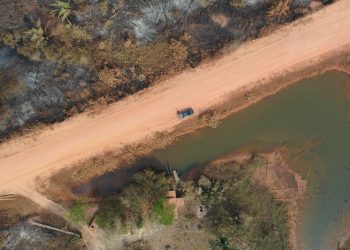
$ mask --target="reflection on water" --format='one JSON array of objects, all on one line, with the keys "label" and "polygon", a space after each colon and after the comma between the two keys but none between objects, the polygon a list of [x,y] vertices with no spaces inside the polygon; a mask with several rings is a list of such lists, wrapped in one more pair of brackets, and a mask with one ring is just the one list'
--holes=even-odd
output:
[{"label": "reflection on water", "polygon": [[185,137],[167,148],[153,154],[162,161],[167,161],[182,173],[192,167],[199,166],[213,159],[237,149],[248,146],[253,150],[267,150],[282,145],[290,146],[290,163],[302,176],[308,180],[309,187],[302,211],[301,223],[298,227],[299,249],[332,249],[336,232],[340,228],[343,215],[350,212],[350,208],[347,204],[350,199],[350,104],[348,100],[345,87],[349,79],[346,75],[334,71],[321,76],[294,84],[281,92],[224,120],[219,127],[215,129],[207,128]]}]

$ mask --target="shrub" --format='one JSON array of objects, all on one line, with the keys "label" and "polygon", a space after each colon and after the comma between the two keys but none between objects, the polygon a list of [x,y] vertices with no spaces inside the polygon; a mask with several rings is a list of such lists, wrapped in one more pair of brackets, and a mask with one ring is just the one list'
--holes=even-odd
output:
[{"label": "shrub", "polygon": [[17,44],[18,40],[15,37],[15,36],[9,33],[5,33],[2,39],[2,40],[4,44],[12,48],[15,48]]},{"label": "shrub", "polygon": [[85,214],[86,207],[85,206],[82,202],[79,201],[70,209],[68,214],[68,218],[74,222],[85,222],[86,219]]},{"label": "shrub", "polygon": [[121,220],[121,215],[123,211],[126,208],[124,208],[119,200],[113,200],[109,199],[109,200],[104,201],[102,205],[97,212],[95,218],[96,222],[101,228],[105,229],[109,229],[113,228],[118,220]]},{"label": "shrub", "polygon": [[47,32],[47,26],[43,25],[40,19],[39,18],[35,24],[35,28],[34,26],[31,30],[25,32],[25,34],[29,35],[31,37],[30,40],[31,42],[35,44],[36,48],[39,48],[45,46],[48,40],[49,36],[49,35]]},{"label": "shrub", "polygon": [[67,22],[68,24],[72,24],[71,23],[68,17],[71,13],[71,6],[69,1],[67,2],[61,1],[57,1],[54,3],[50,5],[54,7],[57,8],[53,10],[52,13],[57,13],[58,17],[61,18],[62,22],[68,21]]},{"label": "shrub", "polygon": [[98,73],[98,76],[101,81],[110,87],[112,87],[121,84],[123,80],[123,75],[121,69],[117,68],[107,69],[109,68],[103,68],[105,69],[101,69]]},{"label": "shrub", "polygon": [[109,1],[107,0],[102,0],[101,2],[100,0],[99,8],[103,15],[103,16],[107,16],[108,15],[109,5]]},{"label": "shrub", "polygon": [[239,8],[244,6],[246,3],[246,1],[244,0],[231,0],[231,2],[230,2],[232,6]]},{"label": "shrub", "polygon": [[66,31],[69,32],[69,33],[73,39],[74,40],[80,42],[87,42],[92,40],[92,36],[86,31],[86,29],[80,26],[76,25],[70,25],[70,30]]},{"label": "shrub", "polygon": [[215,0],[202,0],[202,3],[204,7],[208,7],[215,3],[217,1]]}]

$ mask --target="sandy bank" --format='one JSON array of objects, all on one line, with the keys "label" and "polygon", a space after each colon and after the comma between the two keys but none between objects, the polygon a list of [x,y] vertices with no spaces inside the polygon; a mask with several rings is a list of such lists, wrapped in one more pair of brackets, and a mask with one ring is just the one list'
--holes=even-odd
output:
[{"label": "sandy bank", "polygon": [[300,215],[300,208],[307,186],[307,182],[301,178],[301,176],[294,171],[284,160],[282,151],[278,150],[264,155],[268,162],[267,168],[261,168],[256,171],[253,178],[262,184],[266,186],[276,199],[281,201],[287,205],[289,221],[289,240],[294,250],[297,249],[297,225]]}]

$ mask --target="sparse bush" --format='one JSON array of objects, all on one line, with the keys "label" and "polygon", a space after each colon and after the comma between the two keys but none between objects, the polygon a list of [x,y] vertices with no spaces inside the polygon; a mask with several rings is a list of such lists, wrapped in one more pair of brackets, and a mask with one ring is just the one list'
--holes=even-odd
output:
[{"label": "sparse bush", "polygon": [[92,40],[92,37],[83,27],[75,25],[71,25],[69,30],[68,31],[73,39],[74,40],[80,42],[87,42]]},{"label": "sparse bush", "polygon": [[27,33],[30,37],[30,41],[34,43],[37,49],[38,48],[45,46],[48,38],[49,36],[46,31],[47,31],[47,27],[43,25],[40,19],[38,19],[34,27],[30,30],[25,32],[26,35]]},{"label": "sparse bush", "polygon": [[114,56],[114,60],[118,61],[118,63],[124,67],[132,67],[136,65],[140,66],[143,74],[148,75],[157,75],[168,70],[172,68],[177,68],[174,66],[178,66],[180,62],[176,61],[174,54],[175,53],[174,48],[175,47],[171,48],[170,44],[162,41],[150,44],[145,44],[140,46],[127,48],[125,47],[119,47]]},{"label": "sparse bush", "polygon": [[38,47],[45,41],[44,33],[44,29],[43,31],[42,27],[38,27],[40,28],[32,28],[31,32],[32,34],[31,41],[35,43],[37,48]]},{"label": "sparse bush", "polygon": [[70,209],[68,214],[68,218],[74,222],[78,222],[77,223],[81,222],[85,222],[86,220],[85,213],[86,207],[83,203],[79,201]]},{"label": "sparse bush", "polygon": [[184,44],[179,41],[172,39],[171,41],[170,50],[172,51],[174,59],[174,63],[177,63],[179,68],[183,67],[188,56],[188,53],[187,48]]},{"label": "sparse bush", "polygon": [[106,16],[108,15],[109,5],[109,0],[102,0],[101,2],[100,0],[99,8],[103,15]]},{"label": "sparse bush", "polygon": [[40,59],[38,54],[38,50],[35,44],[29,41],[30,42],[25,42],[23,45],[18,48],[17,47],[17,52],[22,55],[27,57],[34,61],[38,61]]},{"label": "sparse bush", "polygon": [[213,250],[237,250],[232,248],[231,248],[227,240],[228,239],[223,238],[219,238],[215,241],[214,245]]},{"label": "sparse bush", "polygon": [[0,70],[0,105],[8,100],[10,95],[16,91],[19,87],[20,86],[20,82],[18,81],[14,75],[9,72],[5,72],[4,70]]},{"label": "sparse bush", "polygon": [[2,38],[3,43],[8,46],[12,48],[15,48],[19,40],[19,37],[10,33],[6,33]]},{"label": "sparse bush", "polygon": [[138,240],[134,242],[126,242],[125,241],[123,250],[150,250],[152,249],[147,241],[143,240]]},{"label": "sparse bush", "polygon": [[275,0],[273,5],[272,6],[269,10],[267,14],[271,17],[279,17],[288,15],[288,14],[290,10],[290,5],[292,4],[292,0]]},{"label": "sparse bush", "polygon": [[202,0],[202,5],[203,3],[204,7],[207,7],[213,4],[213,2],[214,4],[216,0]]},{"label": "sparse bush", "polygon": [[243,7],[246,2],[246,0],[231,0],[231,2],[230,2],[232,6],[236,7],[238,8]]},{"label": "sparse bush", "polygon": [[118,68],[111,68],[113,69],[104,68],[98,72],[98,76],[101,81],[106,84],[110,87],[112,87],[122,83],[123,77],[122,79],[123,73],[122,75],[122,70]]}]

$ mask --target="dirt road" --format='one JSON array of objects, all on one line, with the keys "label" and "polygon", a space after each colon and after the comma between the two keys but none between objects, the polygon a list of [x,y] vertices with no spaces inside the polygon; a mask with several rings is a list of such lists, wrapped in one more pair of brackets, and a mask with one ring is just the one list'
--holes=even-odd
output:
[{"label": "dirt road", "polygon": [[234,52],[209,65],[202,66],[192,71],[186,72],[152,88],[114,104],[96,116],[92,117],[87,114],[83,114],[46,129],[35,135],[35,140],[28,138],[18,138],[0,146],[0,188],[16,187],[16,183],[27,181],[42,173],[67,166],[72,163],[101,152],[108,148],[118,147],[137,141],[158,131],[168,130],[180,122],[176,116],[176,109],[189,106],[193,107],[197,114],[201,111],[221,102],[230,93],[244,87],[248,87],[258,80],[265,79],[276,73],[291,69],[294,65],[299,64],[318,57],[327,52],[340,49],[344,45],[350,44],[350,0],[342,0],[310,16],[284,28],[267,37],[246,44]]}]

